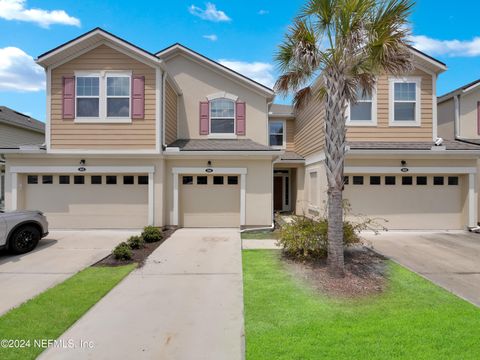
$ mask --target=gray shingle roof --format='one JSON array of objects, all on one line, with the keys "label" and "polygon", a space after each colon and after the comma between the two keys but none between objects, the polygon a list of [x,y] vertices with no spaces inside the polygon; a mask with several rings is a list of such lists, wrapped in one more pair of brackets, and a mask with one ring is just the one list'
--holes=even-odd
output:
[{"label": "gray shingle roof", "polygon": [[39,121],[24,114],[18,112],[5,106],[0,106],[0,122],[1,122],[20,127],[43,133],[45,133],[45,124]]},{"label": "gray shingle roof", "polygon": [[[353,150],[430,150],[434,144],[433,142],[389,142],[367,141],[354,141],[352,142],[348,142],[348,146]],[[444,140],[443,144],[446,148],[446,150],[480,150],[480,145],[472,144],[457,140]]]},{"label": "gray shingle roof", "polygon": [[273,104],[270,106],[269,113],[271,115],[277,115],[294,116],[294,113],[293,108],[291,105],[277,104]]},{"label": "gray shingle roof", "polygon": [[182,151],[274,151],[275,149],[269,147],[255,142],[249,139],[179,139],[168,146],[171,147],[178,147]]},{"label": "gray shingle roof", "polygon": [[281,156],[281,160],[304,160],[304,157],[303,157],[295,152],[293,151],[284,151],[286,152],[282,155]]}]

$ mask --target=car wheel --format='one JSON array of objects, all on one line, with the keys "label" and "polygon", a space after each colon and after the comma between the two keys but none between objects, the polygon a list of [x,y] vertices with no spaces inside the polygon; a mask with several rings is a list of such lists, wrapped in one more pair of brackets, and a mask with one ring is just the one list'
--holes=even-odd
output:
[{"label": "car wheel", "polygon": [[33,250],[37,245],[41,237],[39,230],[33,226],[27,225],[21,227],[14,231],[10,239],[9,244],[9,250],[15,254],[21,254],[29,252]]}]

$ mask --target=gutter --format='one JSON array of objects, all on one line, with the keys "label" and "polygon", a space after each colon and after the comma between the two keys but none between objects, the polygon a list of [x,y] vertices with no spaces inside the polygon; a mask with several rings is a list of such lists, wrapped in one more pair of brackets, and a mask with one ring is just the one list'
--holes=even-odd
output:
[{"label": "gutter", "polygon": [[352,156],[361,155],[375,155],[380,157],[396,155],[416,155],[439,156],[472,155],[480,155],[480,145],[478,150],[416,150],[392,150],[388,149],[366,150],[348,150],[347,156],[354,155]]}]

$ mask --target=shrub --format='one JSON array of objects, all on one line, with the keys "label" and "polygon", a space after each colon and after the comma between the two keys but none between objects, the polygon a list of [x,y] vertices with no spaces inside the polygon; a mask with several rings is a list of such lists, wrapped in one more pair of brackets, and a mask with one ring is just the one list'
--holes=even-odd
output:
[{"label": "shrub", "polygon": [[161,230],[156,227],[152,226],[145,226],[141,235],[144,241],[148,243],[156,242],[161,240],[163,239],[163,235],[161,231]]},{"label": "shrub", "polygon": [[139,249],[143,248],[145,243],[144,239],[140,236],[131,236],[127,241],[128,246],[133,250],[135,249]]},{"label": "shrub", "polygon": [[132,256],[132,253],[130,247],[126,242],[122,242],[115,247],[112,253],[117,260],[131,260]]}]

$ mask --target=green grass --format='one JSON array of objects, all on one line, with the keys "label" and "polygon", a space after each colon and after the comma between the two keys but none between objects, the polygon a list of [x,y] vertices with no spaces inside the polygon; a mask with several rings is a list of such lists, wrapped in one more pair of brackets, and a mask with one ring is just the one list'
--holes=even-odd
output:
[{"label": "green grass", "polygon": [[260,240],[271,239],[275,239],[275,240],[279,238],[280,234],[278,231],[250,231],[252,232],[247,232],[241,233],[241,236],[242,240],[249,239],[247,240],[255,239]]},{"label": "green grass", "polygon": [[63,333],[88,310],[104,296],[137,266],[132,264],[118,267],[90,267],[80,272],[58,285],[48,290],[7,313],[0,318],[0,339],[31,339],[31,346],[25,348],[7,349],[0,347],[0,359],[4,360],[11,359],[35,359],[44,349],[33,346],[33,341],[41,339],[56,339]]},{"label": "green grass", "polygon": [[282,266],[277,251],[252,250],[243,252],[246,338],[247,360],[266,359],[356,359],[418,359],[480,359],[480,309],[442,289],[393,262],[388,263],[390,280],[388,289],[384,294],[358,300],[343,300],[328,298],[315,292],[305,284],[290,275]]}]

